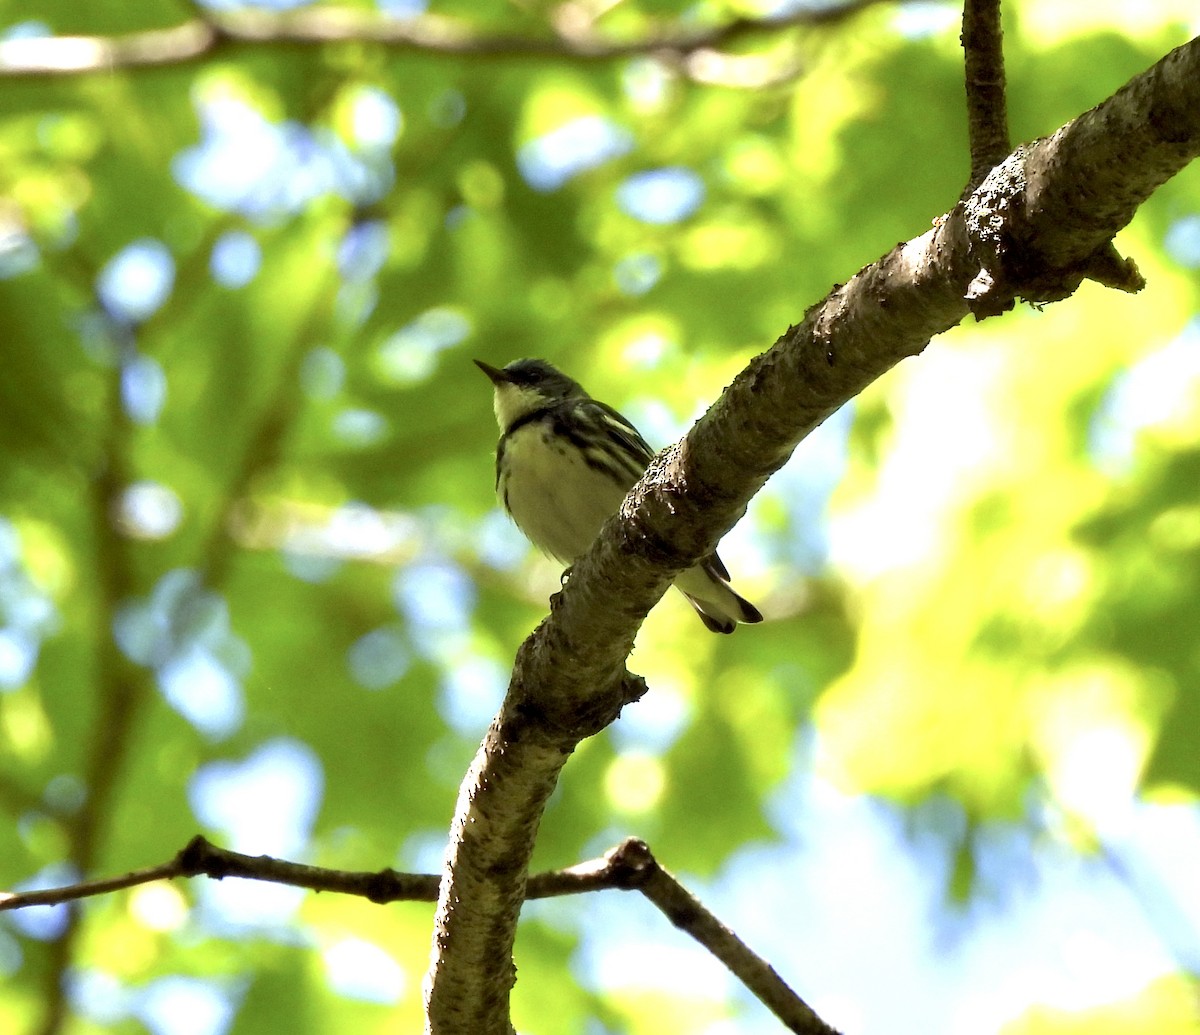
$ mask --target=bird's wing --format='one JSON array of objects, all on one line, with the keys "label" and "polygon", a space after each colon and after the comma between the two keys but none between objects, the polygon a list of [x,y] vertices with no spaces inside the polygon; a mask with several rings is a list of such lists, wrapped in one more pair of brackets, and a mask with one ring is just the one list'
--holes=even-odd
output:
[{"label": "bird's wing", "polygon": [[581,451],[587,464],[594,469],[605,473],[628,490],[640,479],[654,453],[634,427],[613,408],[590,398],[567,400],[555,415],[555,433],[571,440],[575,447]]},{"label": "bird's wing", "polygon": [[589,400],[604,419],[609,436],[616,442],[635,455],[641,463],[643,468],[648,465],[655,453],[634,426],[616,410],[607,404],[594,400]]}]

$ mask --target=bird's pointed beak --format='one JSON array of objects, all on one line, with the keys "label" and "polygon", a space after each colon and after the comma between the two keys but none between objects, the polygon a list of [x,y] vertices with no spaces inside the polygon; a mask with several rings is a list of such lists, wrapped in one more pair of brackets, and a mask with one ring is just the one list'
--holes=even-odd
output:
[{"label": "bird's pointed beak", "polygon": [[504,370],[494,367],[482,361],[476,359],[472,361],[485,373],[494,385],[500,385],[508,382],[509,378]]}]

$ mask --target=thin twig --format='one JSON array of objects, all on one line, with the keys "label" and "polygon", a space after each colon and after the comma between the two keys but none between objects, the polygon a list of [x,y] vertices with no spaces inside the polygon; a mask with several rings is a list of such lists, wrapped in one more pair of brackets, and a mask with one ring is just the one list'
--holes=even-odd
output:
[{"label": "thin twig", "polygon": [[0,892],[0,912],[40,906],[51,906],[109,893],[160,880],[173,878],[181,875],[176,859],[169,862],[112,877],[95,879],[58,887],[17,892]]},{"label": "thin twig", "polygon": [[[691,936],[718,958],[790,1031],[813,1035],[836,1035],[836,1031],[826,1024],[794,993],[767,962],[755,954],[660,865],[644,842],[631,837],[603,856],[562,870],[547,871],[529,878],[526,899],[556,897],[609,889],[636,890],[646,896],[675,926]],[[0,911],[62,904],[163,880],[204,875],[214,879],[237,877],[358,896],[379,904],[397,901],[437,901],[440,877],[434,874],[402,873],[389,868],[371,872],[335,870],[286,861],[263,855],[253,856],[226,850],[197,835],[170,861],[116,876],[85,881],[61,887],[0,894]]]},{"label": "thin twig", "polygon": [[355,895],[379,902],[402,900],[432,901],[436,899],[439,878],[435,875],[406,874],[387,869],[376,872],[342,871],[291,862],[264,855],[252,856],[220,848],[198,835],[168,862],[111,877],[83,881],[61,887],[0,894],[0,911],[59,904],[113,892],[161,880],[204,875],[214,879],[238,877],[307,888],[316,891],[331,891]]},{"label": "thin twig", "polygon": [[965,0],[961,38],[965,60],[965,81],[971,167],[969,181],[962,195],[964,201],[981,184],[989,171],[1011,152],[1006,105],[1006,93],[1001,21],[1001,0]]},{"label": "thin twig", "polygon": [[[59,887],[15,892],[0,892],[0,912],[32,907],[58,905],[162,880],[205,875],[214,879],[235,877],[358,896],[380,904],[398,901],[437,901],[440,877],[435,874],[404,873],[388,868],[377,871],[346,871],[302,864],[263,855],[253,856],[218,847],[201,836],[197,836],[169,861],[116,876],[87,880]],[[540,899],[629,886],[614,868],[610,855],[534,876],[529,880],[527,898]]]}]

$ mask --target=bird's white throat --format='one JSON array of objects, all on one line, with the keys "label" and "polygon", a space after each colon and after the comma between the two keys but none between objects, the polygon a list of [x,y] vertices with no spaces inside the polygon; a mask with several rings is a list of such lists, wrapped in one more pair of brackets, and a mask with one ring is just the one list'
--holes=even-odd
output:
[{"label": "bird's white throat", "polygon": [[546,405],[546,397],[533,388],[520,386],[509,383],[501,383],[494,388],[494,411],[500,431],[505,432],[516,421],[528,414]]}]

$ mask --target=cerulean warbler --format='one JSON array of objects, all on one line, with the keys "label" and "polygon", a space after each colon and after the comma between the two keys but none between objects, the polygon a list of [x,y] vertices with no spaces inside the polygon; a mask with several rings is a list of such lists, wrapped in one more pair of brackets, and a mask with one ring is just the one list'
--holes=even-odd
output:
[{"label": "cerulean warbler", "polygon": [[[494,410],[501,433],[496,458],[496,490],[500,503],[530,541],[541,550],[569,566],[590,547],[604,522],[619,509],[626,495],[643,474],[654,454],[635,427],[612,407],[591,398],[579,384],[542,359],[520,359],[500,369],[475,360],[494,385]],[[715,552],[677,577],[674,584],[687,598],[707,628],[722,633],[732,633],[738,623],[762,622],[762,614],[729,586],[729,573]]]}]

